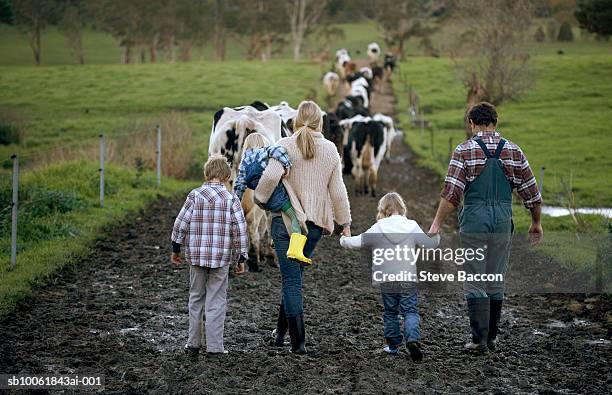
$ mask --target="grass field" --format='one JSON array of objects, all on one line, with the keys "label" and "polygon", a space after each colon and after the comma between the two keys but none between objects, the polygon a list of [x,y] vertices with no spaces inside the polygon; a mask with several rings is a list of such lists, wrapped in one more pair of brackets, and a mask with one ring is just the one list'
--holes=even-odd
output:
[{"label": "grass field", "polygon": [[[161,189],[156,188],[150,164],[115,160],[114,150],[133,149],[140,156],[139,147],[146,143],[142,139],[154,136],[154,125],[161,121],[166,134],[181,133],[169,138],[171,145],[164,154],[165,162],[187,160],[197,178],[206,153],[213,112],[220,107],[242,105],[256,99],[275,104],[284,99],[295,105],[308,96],[315,95],[320,76],[319,66],[307,63],[296,64],[290,61],[276,60],[262,65],[258,62],[203,62],[180,64],[112,65],[28,67],[0,67],[0,119],[18,123],[26,135],[20,144],[0,145],[0,153],[5,169],[0,175],[0,315],[8,311],[19,301],[31,294],[31,285],[45,282],[54,271],[67,264],[78,262],[104,227],[119,222],[158,196],[182,193],[195,185],[198,181],[179,181],[164,177]],[[16,270],[9,271],[10,204],[9,155],[18,152],[26,169],[21,175],[18,257]],[[109,164],[106,173],[106,203],[103,209],[98,207],[98,193],[97,134],[103,131],[107,135]]]},{"label": "grass field", "polygon": [[[562,180],[571,185],[578,205],[612,207],[612,185],[609,181],[609,170],[612,166],[610,131],[612,127],[612,105],[609,99],[612,95],[612,55],[600,50],[599,54],[580,55],[576,54],[534,56],[535,84],[520,101],[506,103],[500,106],[499,130],[507,137],[522,147],[538,177],[540,167],[545,166],[543,195],[547,204],[565,204],[567,195],[563,192]],[[407,85],[412,86],[419,95],[421,107],[432,126],[421,133],[420,129],[406,128],[407,140],[422,157],[424,162],[443,174],[448,163],[449,151],[465,139],[462,127],[466,93],[454,71],[451,60],[418,57],[409,59],[401,65],[407,86],[397,79],[395,85],[401,122],[405,125],[409,124]],[[433,151],[431,142],[433,133]]]},{"label": "grass field", "polygon": [[[517,102],[510,102],[499,106],[499,129],[503,135],[521,146],[539,180],[541,167],[545,166],[543,194],[545,204],[566,206],[570,203],[564,185],[571,187],[577,206],[612,207],[612,187],[609,176],[612,160],[609,154],[612,149],[612,105],[609,99],[612,95],[612,55],[609,44],[591,45],[576,51],[567,51],[562,56],[554,54],[534,56],[535,85]],[[401,64],[402,78],[395,76],[394,87],[398,101],[397,111],[407,141],[420,157],[421,163],[433,169],[444,177],[451,151],[464,140],[463,117],[465,110],[466,93],[449,59],[414,57]],[[579,215],[577,224],[569,216],[555,218],[543,216],[545,239],[538,249],[570,268],[595,274],[600,273],[598,256],[605,241],[604,236],[610,230],[610,220],[594,215]],[[423,129],[411,127],[411,118],[407,110],[409,106],[408,87],[412,87],[419,94],[420,104],[431,127]],[[530,223],[529,212],[517,200],[514,210],[515,231],[520,234],[526,233]],[[612,279],[612,270],[608,265],[602,273],[606,281]]]}]

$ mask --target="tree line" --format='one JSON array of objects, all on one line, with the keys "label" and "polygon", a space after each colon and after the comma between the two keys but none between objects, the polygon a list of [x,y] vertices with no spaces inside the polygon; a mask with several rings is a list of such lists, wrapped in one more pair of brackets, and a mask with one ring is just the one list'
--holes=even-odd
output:
[{"label": "tree line", "polygon": [[[155,63],[162,57],[169,61],[190,61],[194,49],[209,44],[213,47],[213,59],[224,61],[229,37],[245,46],[247,58],[266,60],[290,47],[294,60],[300,60],[311,42],[317,41],[321,54],[329,54],[335,41],[343,36],[343,31],[335,27],[338,22],[355,22],[367,19],[377,23],[382,41],[401,58],[405,52],[405,43],[416,36],[427,54],[437,55],[429,37],[441,23],[447,23],[465,10],[465,4],[458,0],[40,0],[0,0],[0,23],[13,24],[27,36],[36,65],[41,63],[41,35],[49,25],[55,25],[66,37],[75,57],[75,62],[81,64],[85,62],[83,51],[83,33],[89,28],[106,32],[113,36],[122,50],[122,63],[128,63],[149,61]],[[584,29],[603,37],[611,35],[612,0],[576,0],[548,0],[533,0],[531,4],[539,16],[561,9],[574,9],[575,18]],[[477,2],[475,6],[469,2],[475,10],[469,17],[499,9],[517,10],[504,0],[490,2]]]}]

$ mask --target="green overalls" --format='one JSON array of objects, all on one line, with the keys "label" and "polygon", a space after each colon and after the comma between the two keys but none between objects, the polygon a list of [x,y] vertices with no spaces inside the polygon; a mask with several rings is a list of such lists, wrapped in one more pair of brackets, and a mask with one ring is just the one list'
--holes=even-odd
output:
[{"label": "green overalls", "polygon": [[[468,274],[505,274],[508,263],[513,226],[512,219],[512,187],[505,175],[502,164],[499,158],[506,140],[501,139],[493,156],[481,139],[475,139],[483,151],[487,159],[482,173],[473,181],[467,184],[464,193],[464,200],[463,207],[459,214],[461,248],[477,249],[486,247],[484,260],[470,259],[457,270],[463,270]],[[484,281],[464,281],[464,291],[466,299],[483,298],[494,300],[503,300],[504,285],[503,281],[494,282]]]}]

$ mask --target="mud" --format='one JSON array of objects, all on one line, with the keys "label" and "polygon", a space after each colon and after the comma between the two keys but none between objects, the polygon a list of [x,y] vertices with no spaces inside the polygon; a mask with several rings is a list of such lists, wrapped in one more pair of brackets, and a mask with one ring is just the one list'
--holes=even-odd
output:
[{"label": "mud", "polygon": [[[419,304],[425,357],[423,364],[413,364],[405,352],[393,358],[382,353],[382,308],[379,294],[360,279],[359,253],[340,250],[337,236],[325,237],[316,249],[314,266],[306,270],[304,282],[308,356],[296,356],[268,345],[270,332],[274,327],[280,293],[280,276],[273,264],[263,265],[263,271],[231,279],[225,340],[229,355],[214,358],[202,356],[195,362],[182,354],[187,335],[188,267],[173,268],[169,263],[169,235],[174,218],[184,198],[161,199],[123,225],[117,226],[98,240],[92,254],[77,265],[60,273],[52,284],[36,291],[36,296],[0,322],[0,373],[104,373],[107,393],[414,393],[607,393],[612,384],[610,337],[610,298],[602,297],[551,295],[508,296],[503,316],[498,351],[480,358],[461,351],[468,333],[465,303],[460,293],[421,292]],[[391,162],[382,166],[380,193],[396,189],[406,198],[409,214],[426,228],[433,217],[441,182],[433,173],[416,165],[413,153],[399,139],[395,144]],[[375,220],[376,198],[351,196],[355,233],[363,231]],[[457,225],[450,221],[443,230],[452,233]],[[353,183],[347,179],[350,191]]]}]

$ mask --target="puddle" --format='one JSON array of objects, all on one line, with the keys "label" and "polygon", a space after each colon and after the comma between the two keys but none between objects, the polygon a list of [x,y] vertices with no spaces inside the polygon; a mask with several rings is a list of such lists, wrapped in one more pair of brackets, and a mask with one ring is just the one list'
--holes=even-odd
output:
[{"label": "puddle", "polygon": [[587,344],[592,345],[609,345],[610,343],[610,341],[605,339],[598,339],[596,340],[591,340],[586,342]]},{"label": "puddle", "polygon": [[567,328],[567,324],[557,320],[551,320],[548,324],[547,326],[551,328]]},{"label": "puddle", "polygon": [[[581,214],[591,214],[600,215],[604,216],[608,218],[612,218],[612,208],[598,208],[587,207],[583,208],[578,208],[575,210],[571,210]],[[553,217],[557,217],[570,215],[570,210],[564,207],[556,206],[542,206],[542,213],[549,216]]]}]

